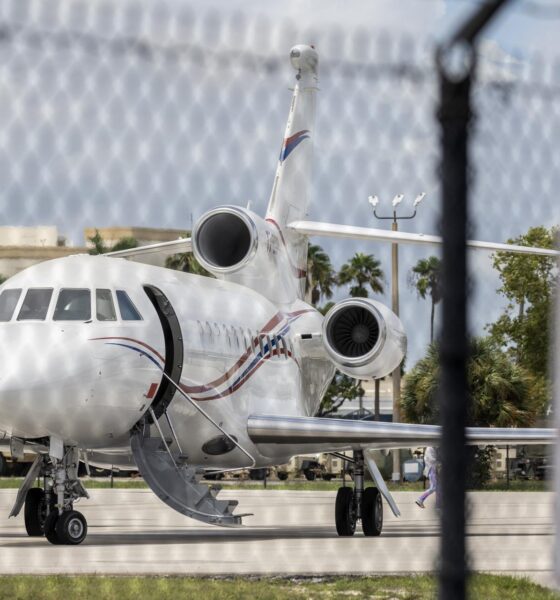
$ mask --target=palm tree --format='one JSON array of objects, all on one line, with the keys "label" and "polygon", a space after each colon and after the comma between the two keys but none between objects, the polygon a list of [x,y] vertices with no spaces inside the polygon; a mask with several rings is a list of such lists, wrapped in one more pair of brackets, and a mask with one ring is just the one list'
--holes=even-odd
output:
[{"label": "palm tree", "polygon": [[367,255],[363,253],[356,253],[350,260],[342,266],[338,276],[338,283],[342,285],[347,284],[354,284],[350,289],[350,295],[353,297],[368,297],[368,290],[366,286],[370,287],[373,293],[383,294],[383,283],[384,275],[379,262],[373,255]]},{"label": "palm tree", "polygon": [[411,286],[415,287],[419,296],[424,299],[429,295],[431,299],[430,336],[430,343],[433,343],[434,335],[434,328],[435,306],[441,299],[440,272],[441,274],[441,262],[436,256],[432,256],[427,259],[421,259],[412,269],[410,275],[409,282]]},{"label": "palm tree", "polygon": [[[472,402],[468,420],[470,426],[499,427],[528,427],[532,425],[542,409],[542,405],[534,391],[534,378],[527,370],[516,364],[497,345],[491,338],[474,338],[471,342],[471,352],[467,367],[467,383]],[[437,393],[440,361],[438,345],[433,343],[426,354],[405,377],[402,398],[402,412],[405,421],[417,423],[437,423],[439,419],[439,408],[437,404]]]},{"label": "palm tree", "polygon": [[336,283],[336,277],[329,257],[319,245],[309,245],[308,249],[307,268],[306,291],[306,301],[312,305],[316,306],[322,296],[327,299],[332,297],[333,291],[333,287]]},{"label": "palm tree", "polygon": [[[368,285],[374,293],[383,293],[383,283],[384,275],[379,262],[373,255],[367,255],[363,253],[356,253],[349,261],[342,266],[338,276],[338,283],[343,285],[346,284],[354,284],[350,289],[350,295],[353,297],[368,297]],[[363,398],[364,392],[361,381],[357,380],[359,392],[359,408],[361,413],[363,409]]]},{"label": "palm tree", "polygon": [[[213,277],[212,274],[202,267],[191,252],[190,252],[171,255],[166,260],[165,266],[168,268],[198,275]],[[190,238],[192,233],[188,230],[183,237]]]},{"label": "palm tree", "polygon": [[168,268],[198,275],[213,277],[213,275],[201,266],[192,253],[183,253],[170,256],[166,259],[165,266]]}]

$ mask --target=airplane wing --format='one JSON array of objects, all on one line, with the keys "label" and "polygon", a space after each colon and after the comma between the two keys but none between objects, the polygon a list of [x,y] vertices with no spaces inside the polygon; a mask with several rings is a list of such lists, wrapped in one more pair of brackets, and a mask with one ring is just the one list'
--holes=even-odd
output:
[{"label": "airplane wing", "polygon": [[[438,446],[442,429],[438,426],[398,423],[389,423],[329,418],[303,417],[289,417],[270,415],[257,415],[248,418],[248,435],[264,455],[278,453],[278,447],[283,445],[292,455],[362,449],[367,466],[379,490],[388,503],[395,516],[400,516],[399,508],[387,487],[371,453],[374,449],[413,448],[421,446]],[[467,443],[471,445],[544,444],[554,443],[557,438],[557,430],[540,428],[466,428]]]},{"label": "airplane wing", "polygon": [[[296,221],[290,223],[287,228],[305,235],[381,241],[392,242],[402,244],[420,244],[438,245],[442,244],[442,237],[433,235],[418,234],[355,226],[307,221]],[[523,246],[508,244],[469,240],[465,244],[471,248],[493,251],[504,251],[516,253],[560,257],[560,251],[552,249]]]},{"label": "airplane wing", "polygon": [[[435,425],[427,425],[310,417],[293,417],[262,415],[248,417],[248,435],[255,444],[289,445],[294,454],[337,451],[349,449],[378,449],[411,448],[422,446],[438,446],[442,428]],[[483,428],[475,427],[466,429],[467,443],[471,445],[521,445],[554,443],[557,439],[556,429],[534,428]]]},{"label": "airplane wing", "polygon": [[191,238],[182,238],[176,240],[148,245],[104,254],[103,256],[130,259],[136,262],[149,262],[152,257],[166,257],[181,253],[192,252],[192,245]]}]

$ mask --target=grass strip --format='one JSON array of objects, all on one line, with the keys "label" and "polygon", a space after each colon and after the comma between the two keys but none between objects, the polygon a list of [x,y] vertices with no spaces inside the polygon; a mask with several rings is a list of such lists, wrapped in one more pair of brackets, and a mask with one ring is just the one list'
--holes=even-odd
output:
[{"label": "grass strip", "polygon": [[[249,598],[257,600],[279,600],[287,598],[317,599],[332,599],[365,598],[379,600],[426,600],[435,598],[437,594],[437,579],[432,575],[359,577],[269,578],[240,577],[236,578],[148,577],[64,576],[0,576],[0,600],[59,600],[66,597],[75,600],[111,600],[115,598],[122,600],[151,597],[161,600],[175,600],[179,598],[203,598],[207,600],[231,600]],[[528,580],[510,577],[481,574],[471,577],[469,590],[471,598],[490,600],[558,600],[559,595]]]},{"label": "grass strip", "polygon": [[[336,491],[341,485],[341,481],[333,481],[329,482],[323,481],[292,481],[280,482],[273,480],[267,482],[267,490],[321,491]],[[474,491],[502,491],[537,492],[550,491],[549,482],[529,480],[531,481],[511,481],[508,488],[506,482],[493,482],[482,488]],[[227,490],[265,490],[263,483],[251,481],[213,482],[207,483],[219,483]],[[147,485],[142,479],[122,478],[115,478],[113,486],[116,489],[148,489]],[[392,491],[408,491],[417,492],[423,490],[424,486],[421,482],[413,483],[399,483],[387,482],[388,488]],[[110,479],[91,479],[83,478],[82,481],[87,489],[106,489],[111,487]],[[19,489],[23,478],[0,478],[0,489]]]}]

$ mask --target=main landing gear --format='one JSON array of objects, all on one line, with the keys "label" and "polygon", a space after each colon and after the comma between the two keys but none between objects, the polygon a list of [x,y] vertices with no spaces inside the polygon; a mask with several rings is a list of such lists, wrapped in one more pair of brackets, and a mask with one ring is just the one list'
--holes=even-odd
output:
[{"label": "main landing gear", "polygon": [[25,497],[24,517],[26,530],[29,536],[34,537],[45,536],[50,543],[60,545],[76,545],[83,542],[87,534],[87,523],[85,518],[80,512],[73,510],[73,503],[83,497],[89,497],[77,476],[79,461],[79,452],[77,448],[71,447],[65,449],[64,457],[60,460],[46,455],[41,456],[37,474],[43,478],[44,488],[33,487],[27,490]]},{"label": "main landing gear", "polygon": [[355,533],[357,521],[361,520],[364,536],[379,536],[382,530],[383,522],[383,510],[382,497],[377,487],[364,488],[364,460],[363,451],[354,451],[354,488],[344,487],[339,488],[336,499],[335,508],[335,519],[338,536],[351,536]]}]

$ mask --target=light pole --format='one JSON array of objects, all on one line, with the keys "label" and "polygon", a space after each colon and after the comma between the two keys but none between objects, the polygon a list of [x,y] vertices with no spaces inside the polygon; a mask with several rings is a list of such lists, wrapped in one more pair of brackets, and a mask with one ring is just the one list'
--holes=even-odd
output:
[{"label": "light pole", "polygon": [[[412,214],[404,215],[397,215],[397,208],[404,198],[404,194],[399,194],[394,197],[392,203],[393,210],[391,215],[379,215],[377,212],[377,206],[380,200],[375,196],[369,196],[368,201],[372,207],[374,216],[379,220],[392,220],[391,227],[392,231],[398,231],[398,220],[411,220],[417,215],[417,208],[424,198],[426,194],[421,192],[416,198],[413,204],[413,210]],[[391,277],[392,307],[393,312],[398,316],[399,310],[398,249],[398,243],[392,243],[392,273]],[[400,422],[401,383],[401,369],[400,365],[392,372],[393,394],[393,422]],[[400,452],[398,449],[393,451],[393,462],[392,481],[400,481],[401,477],[400,468]],[[378,387],[375,388],[377,393]]]}]

